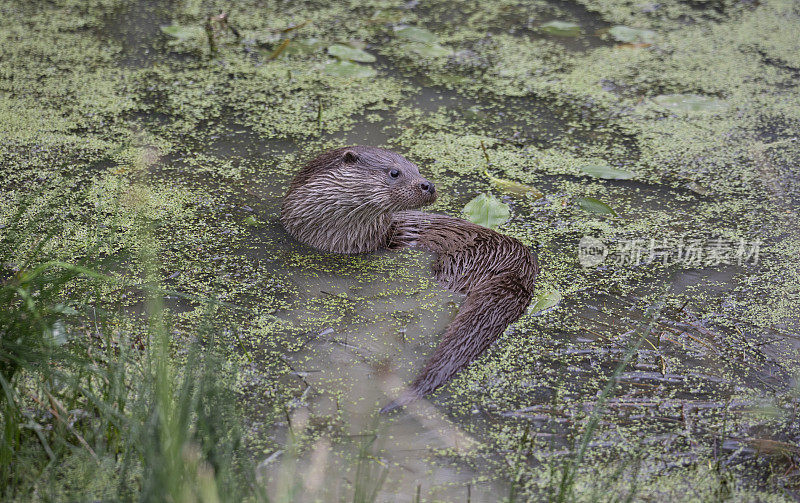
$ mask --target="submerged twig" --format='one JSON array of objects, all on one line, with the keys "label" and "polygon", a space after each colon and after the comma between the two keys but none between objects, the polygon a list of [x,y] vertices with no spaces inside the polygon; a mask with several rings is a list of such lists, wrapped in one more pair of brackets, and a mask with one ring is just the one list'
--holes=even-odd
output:
[{"label": "submerged twig", "polygon": [[288,46],[291,40],[288,39],[284,39],[279,46],[266,58],[269,60],[273,60],[280,56],[285,50]]},{"label": "submerged twig", "polygon": [[481,140],[480,143],[481,148],[483,152],[483,154],[487,163],[487,166],[491,164],[490,159],[483,140]]}]

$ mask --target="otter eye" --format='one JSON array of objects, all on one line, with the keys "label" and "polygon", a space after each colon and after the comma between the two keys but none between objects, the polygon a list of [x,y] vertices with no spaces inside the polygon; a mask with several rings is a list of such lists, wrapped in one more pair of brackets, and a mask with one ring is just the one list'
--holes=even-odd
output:
[{"label": "otter eye", "polygon": [[359,159],[357,154],[352,151],[348,151],[344,153],[343,159],[345,163],[352,164],[356,163]]},{"label": "otter eye", "polygon": [[400,174],[400,171],[396,169],[392,169],[389,173],[390,177],[394,178],[398,178]]}]

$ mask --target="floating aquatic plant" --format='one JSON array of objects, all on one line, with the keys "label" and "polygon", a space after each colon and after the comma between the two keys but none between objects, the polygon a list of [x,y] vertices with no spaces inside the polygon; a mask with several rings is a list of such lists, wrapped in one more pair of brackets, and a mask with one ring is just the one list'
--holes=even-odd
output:
[{"label": "floating aquatic plant", "polygon": [[593,197],[578,197],[576,202],[580,208],[588,212],[598,214],[608,214],[617,216],[617,213],[607,204]]},{"label": "floating aquatic plant", "polygon": [[377,75],[377,71],[371,67],[348,61],[336,61],[325,66],[325,72],[330,75],[339,77],[360,78],[370,78]]},{"label": "floating aquatic plant", "polygon": [[580,25],[570,22],[556,20],[541,24],[541,29],[546,33],[552,35],[566,37],[572,37],[579,36],[582,32]]},{"label": "floating aquatic plant", "polygon": [[471,222],[493,229],[506,222],[510,217],[510,207],[493,196],[484,193],[477,196],[465,205],[463,212]]},{"label": "floating aquatic plant", "polygon": [[335,44],[328,47],[328,54],[329,54],[343,61],[347,60],[368,63],[376,62],[375,56],[361,49],[339,44]]},{"label": "floating aquatic plant", "polygon": [[651,30],[633,28],[620,25],[616,25],[609,29],[608,32],[616,41],[625,43],[646,44],[652,44],[655,40],[657,33]]},{"label": "floating aquatic plant", "polygon": [[405,26],[396,30],[397,36],[410,42],[407,46],[410,50],[420,55],[433,58],[447,56],[453,53],[451,50],[439,44],[437,36],[433,33],[423,28],[411,26]]},{"label": "floating aquatic plant", "polygon": [[587,165],[578,168],[585,174],[596,178],[614,180],[626,180],[634,177],[633,173],[606,165]]}]

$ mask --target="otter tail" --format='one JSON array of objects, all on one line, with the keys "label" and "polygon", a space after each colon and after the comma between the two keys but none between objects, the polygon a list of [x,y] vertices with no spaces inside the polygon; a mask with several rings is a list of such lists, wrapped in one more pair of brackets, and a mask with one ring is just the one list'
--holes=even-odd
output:
[{"label": "otter tail", "polygon": [[473,285],[455,319],[448,327],[439,345],[423,369],[405,393],[380,410],[385,413],[406,405],[431,392],[449,380],[487,349],[504,331],[507,326],[521,317],[531,300],[532,292],[521,280],[517,274],[509,272],[492,277],[477,285]]}]

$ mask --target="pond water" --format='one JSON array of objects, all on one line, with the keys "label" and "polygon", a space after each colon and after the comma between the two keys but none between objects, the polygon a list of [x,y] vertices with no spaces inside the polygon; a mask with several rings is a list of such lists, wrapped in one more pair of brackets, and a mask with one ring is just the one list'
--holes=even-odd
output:
[{"label": "pond water", "polygon": [[[706,7],[679,1],[632,7],[605,0],[505,2],[480,7],[467,2],[368,2],[350,7],[246,1],[238,4],[146,1],[113,3],[86,32],[114,47],[90,67],[129,103],[119,109],[106,104],[100,90],[64,113],[79,126],[54,131],[52,140],[71,158],[84,152],[65,137],[80,134],[97,138],[96,191],[119,179],[153,198],[166,285],[184,293],[216,295],[237,308],[223,314],[240,328],[227,342],[239,367],[241,399],[257,472],[277,500],[323,501],[351,491],[359,446],[365,446],[372,481],[388,470],[377,501],[410,501],[419,491],[424,501],[495,501],[512,493],[524,499],[553,496],[593,417],[597,420],[575,487],[577,501],[608,491],[654,500],[723,494],[744,497],[782,496],[777,457],[759,456],[768,444],[781,453],[800,439],[794,415],[800,350],[797,206],[800,115],[797,99],[798,41],[788,36],[800,21],[790,2],[718,2]],[[350,257],[322,254],[293,241],[277,222],[281,199],[294,172],[317,151],[350,143],[386,147],[410,157],[437,185],[442,196],[430,210],[457,216],[472,197],[487,191],[511,207],[512,219],[499,228],[537,251],[543,267],[535,295],[558,292],[562,300],[553,308],[523,316],[490,350],[442,390],[397,414],[380,418],[376,412],[419,370],[463,300],[432,281],[427,254],[408,251]],[[376,56],[370,77],[348,79],[330,76],[325,46],[344,42]],[[241,39],[218,26],[216,54],[211,54],[202,25],[221,6]],[[539,199],[506,193],[485,174],[533,186],[545,195]],[[579,242],[588,235],[607,253],[599,263],[581,264]],[[182,298],[169,305],[179,322],[195,318],[197,303]],[[625,171],[630,179],[607,179],[590,174],[597,166]],[[640,30],[631,40],[614,40],[609,28],[622,25]],[[578,25],[577,37],[548,29],[551,20]],[[581,209],[586,198],[595,198],[616,214]],[[397,35],[403,26],[425,27],[416,41]],[[763,40],[764,28],[777,19],[790,26]],[[191,30],[173,38],[161,30],[168,24]],[[114,299],[136,312],[135,299]],[[686,249],[706,254],[693,263]],[[178,332],[176,344],[192,335]],[[688,100],[701,110],[685,110]]]},{"label": "pond water", "polygon": [[[431,85],[429,75],[403,70],[396,58],[382,56],[375,65],[380,74],[406,87],[391,109],[355,117],[351,126],[327,132],[312,142],[302,137],[267,139],[233,111],[164,169],[165,180],[187,180],[214,193],[219,183],[180,167],[181,157],[208,156],[258,167],[249,176],[225,188],[232,205],[249,205],[263,225],[250,231],[248,259],[262,264],[288,286],[268,294],[284,298],[285,307],[273,313],[281,326],[301,327],[301,343],[282,355],[301,394],[293,401],[284,426],[272,434],[287,441],[297,428],[323,431],[317,442],[291,457],[267,457],[258,469],[278,495],[288,466],[300,473],[316,473],[320,480],[348,480],[348,461],[365,432],[375,431],[375,454],[389,474],[378,499],[407,502],[421,486],[429,499],[453,502],[469,496],[474,501],[493,501],[510,490],[508,482],[495,471],[506,455],[487,452],[486,445],[503,448],[497,433],[524,427],[542,446],[538,463],[570,451],[577,418],[593,409],[593,398],[632,342],[635,330],[649,321],[643,311],[656,300],[655,291],[666,286],[671,298],[686,299],[663,310],[623,374],[591,447],[601,449],[628,442],[647,452],[670,452],[660,463],[683,463],[698,456],[690,436],[708,437],[722,418],[738,414],[741,429],[751,424],[742,411],[759,406],[759,401],[741,397],[744,388],[767,394],[792,385],[792,370],[784,359],[798,349],[796,336],[747,325],[719,311],[748,266],[724,265],[708,268],[663,268],[630,274],[624,292],[611,293],[591,281],[567,297],[554,312],[520,321],[489,355],[494,365],[474,372],[436,396],[392,417],[378,418],[375,411],[419,368],[456,312],[461,299],[431,282],[426,255],[382,253],[358,259],[325,256],[291,241],[277,222],[280,200],[293,170],[315,150],[306,143],[325,145],[367,144],[404,150],[402,139],[410,128],[393,110],[404,109],[458,123],[465,134],[483,134],[542,150],[568,145],[611,145],[609,158],[631,166],[639,155],[636,138],[613,127],[603,127],[598,118],[576,122],[574,109],[537,98],[462,92],[455,86]],[[602,181],[605,198],[614,202],[621,219],[636,220],[640,214],[658,214],[672,234],[692,232],[693,212],[709,202],[707,190],[664,182]],[[563,194],[591,178],[543,173],[532,178],[546,201],[520,200],[497,194],[512,206],[517,224],[536,240],[537,218],[549,225],[569,227],[571,222],[540,215]],[[554,42],[570,54],[610,45],[596,34],[609,25],[572,3],[547,4],[544,11],[568,12],[586,31],[581,37],[548,37],[535,29],[539,21],[524,23],[513,35]],[[432,174],[446,196],[436,210],[454,213],[486,185],[479,168],[465,171],[439,162]],[[545,272],[551,259],[575,252],[575,239],[568,233],[539,244]],[[306,479],[302,490],[310,500],[341,493],[342,485],[316,482]],[[749,444],[733,441],[741,430],[716,447],[731,457],[753,451]],[[324,431],[333,422],[338,429],[337,439],[351,439],[332,446]],[[158,33],[132,30],[148,41]],[[295,153],[291,164],[279,160]],[[658,471],[656,462],[645,470]],[[431,167],[422,161],[423,174]]]}]

